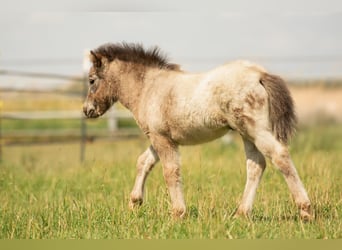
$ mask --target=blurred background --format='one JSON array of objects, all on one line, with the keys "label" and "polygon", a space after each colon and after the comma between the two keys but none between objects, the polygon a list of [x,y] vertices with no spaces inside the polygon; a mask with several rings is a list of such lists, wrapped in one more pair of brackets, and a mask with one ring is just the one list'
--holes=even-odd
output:
[{"label": "blurred background", "polygon": [[247,59],[260,64],[271,72],[282,76],[289,84],[296,103],[300,126],[316,126],[322,124],[340,124],[342,120],[342,33],[341,29],[342,17],[342,5],[340,1],[299,1],[294,0],[280,1],[210,1],[210,3],[199,3],[195,0],[187,1],[173,1],[167,4],[157,0],[141,1],[75,1],[61,0],[57,2],[35,1],[12,1],[6,5],[0,16],[0,139],[1,151],[8,146],[22,144],[81,142],[80,158],[83,158],[85,144],[96,139],[111,139],[141,136],[129,114],[119,104],[101,119],[93,121],[84,120],[81,109],[86,83],[84,65],[84,56],[86,51],[108,42],[138,42],[147,47],[157,45],[167,54],[172,62],[180,64],[185,71],[198,72],[205,71],[229,61],[237,59]]}]

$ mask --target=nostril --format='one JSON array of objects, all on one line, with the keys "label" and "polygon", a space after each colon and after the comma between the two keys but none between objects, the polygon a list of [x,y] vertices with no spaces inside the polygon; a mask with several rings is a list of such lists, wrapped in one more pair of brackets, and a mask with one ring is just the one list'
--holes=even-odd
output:
[{"label": "nostril", "polygon": [[93,117],[94,111],[94,109],[89,109],[91,110],[88,110],[87,116],[89,117]]},{"label": "nostril", "polygon": [[83,110],[84,114],[88,117],[92,117],[93,116],[95,112],[95,108],[93,104],[91,103],[87,103],[83,106]]}]

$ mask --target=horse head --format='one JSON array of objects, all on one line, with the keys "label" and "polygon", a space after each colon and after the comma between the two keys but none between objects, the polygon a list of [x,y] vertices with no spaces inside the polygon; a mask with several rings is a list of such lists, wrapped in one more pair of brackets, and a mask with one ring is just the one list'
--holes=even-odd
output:
[{"label": "horse head", "polygon": [[104,114],[117,100],[117,88],[115,83],[115,79],[112,79],[108,73],[110,63],[106,57],[98,53],[91,51],[90,54],[90,61],[93,63],[89,71],[89,86],[87,96],[85,101],[83,105],[83,111],[85,115],[89,118],[96,118]]}]

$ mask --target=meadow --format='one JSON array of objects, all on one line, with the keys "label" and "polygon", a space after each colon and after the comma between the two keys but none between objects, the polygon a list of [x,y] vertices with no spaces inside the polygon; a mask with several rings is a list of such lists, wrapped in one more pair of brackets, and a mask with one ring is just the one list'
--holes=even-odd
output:
[{"label": "meadow", "polygon": [[305,223],[300,220],[297,210],[282,176],[269,162],[257,194],[252,217],[248,219],[236,219],[232,217],[241,197],[246,178],[245,159],[242,142],[238,135],[232,133],[233,142],[225,145],[220,139],[204,145],[181,148],[183,183],[188,214],[184,220],[174,220],[170,215],[170,203],[160,164],[157,165],[147,180],[145,202],[140,208],[133,211],[128,210],[129,194],[134,183],[135,171],[135,162],[138,156],[148,145],[148,141],[140,137],[128,140],[101,140],[86,144],[86,160],[80,164],[79,157],[80,144],[76,143],[47,143],[31,145],[11,145],[3,148],[3,158],[0,164],[0,239],[253,239],[257,238],[268,239],[329,239],[342,238],[342,168],[342,125],[323,124],[319,126],[301,127],[292,141],[290,148],[294,162],[312,200],[315,216],[315,221]]}]

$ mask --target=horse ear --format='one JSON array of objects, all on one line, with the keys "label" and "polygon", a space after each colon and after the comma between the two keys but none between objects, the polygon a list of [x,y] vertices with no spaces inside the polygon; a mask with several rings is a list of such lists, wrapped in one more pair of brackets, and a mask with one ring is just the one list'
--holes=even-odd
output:
[{"label": "horse ear", "polygon": [[99,54],[97,54],[91,50],[90,53],[90,61],[93,63],[94,67],[99,68],[102,66],[102,62],[101,57],[103,57]]}]

